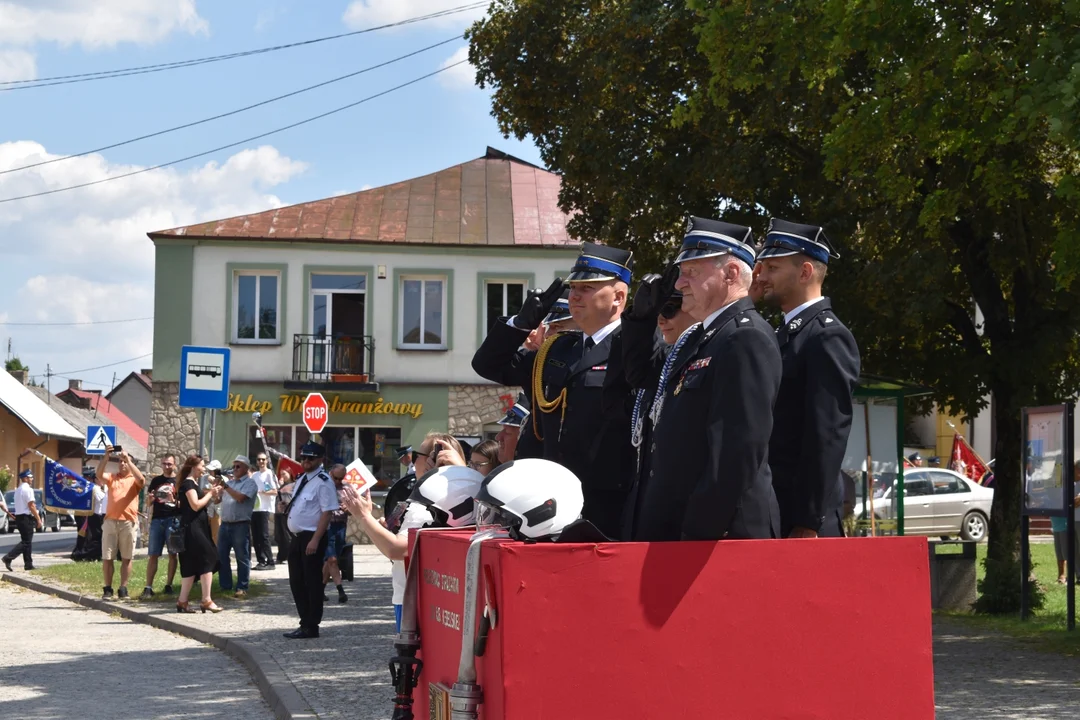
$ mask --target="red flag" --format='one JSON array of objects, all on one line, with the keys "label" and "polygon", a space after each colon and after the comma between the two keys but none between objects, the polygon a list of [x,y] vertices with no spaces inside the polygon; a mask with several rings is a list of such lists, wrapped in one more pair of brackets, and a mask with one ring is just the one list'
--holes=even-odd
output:
[{"label": "red flag", "polygon": [[981,485],[992,475],[990,469],[961,434],[957,433],[954,438],[951,461],[948,468],[959,473]]}]

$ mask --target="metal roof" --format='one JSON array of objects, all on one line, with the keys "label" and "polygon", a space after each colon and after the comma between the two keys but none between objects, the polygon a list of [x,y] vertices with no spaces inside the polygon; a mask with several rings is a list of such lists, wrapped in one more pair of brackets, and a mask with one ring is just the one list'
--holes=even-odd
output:
[{"label": "metal roof", "polygon": [[[105,424],[114,425],[121,429],[137,443],[144,448],[148,446],[149,438],[149,433],[121,410],[97,392],[69,388],[56,394],[58,399],[65,400],[65,396],[72,396],[85,402],[89,407],[91,412],[96,412],[100,422],[90,424]],[[79,403],[68,403],[77,405]]]},{"label": "metal roof", "polygon": [[150,233],[150,239],[185,237],[199,239],[250,239],[285,242],[357,243],[526,246],[572,249],[579,245],[569,237],[566,227],[569,216],[558,207],[561,176],[489,147],[483,157],[431,174],[382,187],[252,214]]},{"label": "metal roof", "polygon": [[[46,402],[6,371],[0,371],[0,402],[38,436],[47,436],[84,441],[85,435],[65,420]],[[57,400],[58,405],[62,401]]]},{"label": "metal roof", "polygon": [[[67,422],[78,430],[81,438],[85,440],[86,428],[91,425],[110,425],[114,424],[110,419],[100,413],[71,405],[62,401],[58,398],[54,397],[50,407]],[[144,462],[147,456],[147,448],[136,439],[126,433],[123,427],[117,425],[117,434],[116,441],[137,461]],[[48,401],[49,393],[45,388],[29,387],[30,391],[44,402]]]}]

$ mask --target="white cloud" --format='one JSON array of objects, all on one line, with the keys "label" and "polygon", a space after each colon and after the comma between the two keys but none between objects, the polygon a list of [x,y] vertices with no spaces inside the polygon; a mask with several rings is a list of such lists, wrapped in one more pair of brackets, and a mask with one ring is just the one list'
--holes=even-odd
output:
[{"label": "white cloud", "polygon": [[470,63],[462,61],[468,61],[468,46],[463,46],[441,64],[441,68],[454,67],[441,73],[437,76],[441,84],[445,87],[454,89],[475,88],[476,68]]},{"label": "white cloud", "polygon": [[[362,29],[401,21],[411,18],[451,9],[466,4],[461,0],[354,0],[347,8],[343,17],[344,22],[350,29]],[[423,21],[406,27],[462,27],[485,14],[482,7],[477,9]]]},{"label": "white cloud", "polygon": [[[284,203],[269,190],[290,180],[307,168],[305,164],[282,155],[270,145],[237,152],[223,162],[211,162],[186,170],[162,169],[84,189],[0,205],[0,250],[10,282],[0,288],[0,306],[13,322],[83,322],[141,317],[153,315],[154,248],[146,232],[279,207]],[[15,351],[38,377],[48,364],[55,370],[88,368],[145,354],[152,348],[153,322],[59,327],[0,327],[4,334],[14,338]],[[65,186],[138,168],[110,163],[99,154],[0,176],[0,199]],[[55,157],[37,142],[0,142],[0,170]],[[151,366],[148,359],[83,375],[84,379],[107,383],[114,369],[123,377],[129,370]]]},{"label": "white cloud", "polygon": [[90,2],[79,0],[0,0],[0,44],[27,46],[40,42],[54,42],[63,45],[81,44],[84,48],[112,47],[121,43],[152,44],[177,31],[197,34],[208,33],[209,25],[199,16],[194,0],[94,0]]},{"label": "white cloud", "polygon": [[37,75],[36,61],[34,55],[22,50],[0,50],[0,82],[6,82],[36,79]]}]

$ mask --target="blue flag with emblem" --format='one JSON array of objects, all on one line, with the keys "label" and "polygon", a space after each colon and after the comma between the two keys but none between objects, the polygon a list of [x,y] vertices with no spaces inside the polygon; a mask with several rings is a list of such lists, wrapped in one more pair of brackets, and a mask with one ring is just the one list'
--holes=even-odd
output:
[{"label": "blue flag with emblem", "polygon": [[93,491],[94,483],[55,461],[45,458],[44,504],[47,511],[60,513],[71,512],[76,515],[91,515],[93,511]]}]

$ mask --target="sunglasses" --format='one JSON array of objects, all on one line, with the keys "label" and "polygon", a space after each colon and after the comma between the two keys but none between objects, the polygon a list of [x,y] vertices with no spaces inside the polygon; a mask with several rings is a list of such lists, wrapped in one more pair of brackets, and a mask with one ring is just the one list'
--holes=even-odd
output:
[{"label": "sunglasses", "polygon": [[664,318],[669,320],[674,318],[680,311],[682,302],[681,298],[676,301],[669,301],[660,309],[660,315]]},{"label": "sunglasses", "polygon": [[411,452],[412,463],[416,463],[417,458],[421,456],[425,457],[430,458],[430,453],[423,453],[415,450]]},{"label": "sunglasses", "polygon": [[471,462],[471,460],[468,464],[469,468],[478,469],[482,467],[488,466],[492,464],[491,462]]}]

